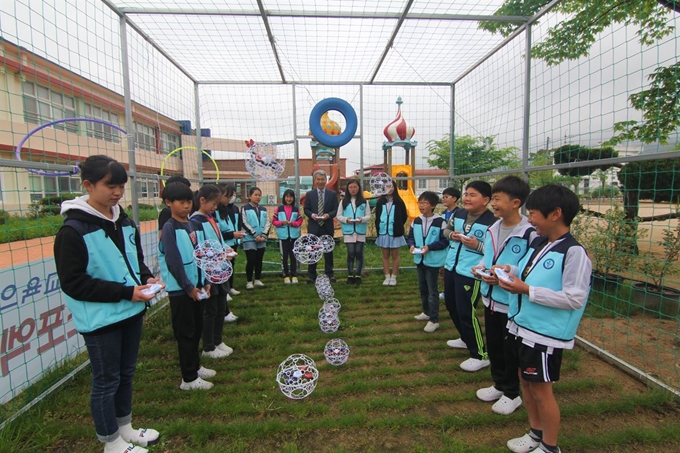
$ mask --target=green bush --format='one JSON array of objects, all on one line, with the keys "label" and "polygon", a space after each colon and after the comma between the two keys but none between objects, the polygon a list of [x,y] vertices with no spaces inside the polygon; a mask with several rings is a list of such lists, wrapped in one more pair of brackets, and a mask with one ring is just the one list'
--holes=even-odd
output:
[{"label": "green bush", "polygon": [[[138,205],[140,212],[144,210],[153,210],[157,212],[158,212],[156,206],[148,204],[140,203]],[[125,210],[129,212],[132,212],[132,205],[128,205]]]},{"label": "green bush", "polygon": [[621,193],[620,189],[616,186],[607,186],[599,188],[593,189],[589,194],[589,198],[604,198],[608,199],[620,197]]},{"label": "green bush", "polygon": [[7,223],[10,218],[10,214],[3,210],[0,210],[0,225],[3,225]]},{"label": "green bush", "polygon": [[44,197],[36,203],[37,211],[38,215],[42,216],[51,215],[58,215],[61,209],[61,205],[63,201],[72,200],[81,195],[80,194],[74,193],[65,193],[58,195]]}]

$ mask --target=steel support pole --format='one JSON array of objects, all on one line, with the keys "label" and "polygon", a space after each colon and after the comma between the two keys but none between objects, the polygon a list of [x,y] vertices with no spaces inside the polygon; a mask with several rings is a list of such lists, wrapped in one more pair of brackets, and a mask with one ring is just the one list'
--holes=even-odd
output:
[{"label": "steel support pole", "polygon": [[129,169],[128,173],[131,179],[131,196],[132,214],[134,222],[138,225],[140,221],[139,212],[139,202],[135,154],[135,135],[132,114],[129,61],[127,39],[127,27],[126,16],[122,15],[120,18],[121,55],[124,97],[125,120],[127,135]]}]

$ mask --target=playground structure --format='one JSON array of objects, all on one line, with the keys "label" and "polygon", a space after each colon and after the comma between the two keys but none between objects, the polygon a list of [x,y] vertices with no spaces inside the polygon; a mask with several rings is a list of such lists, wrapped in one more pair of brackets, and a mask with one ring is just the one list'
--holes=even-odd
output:
[{"label": "playground structure", "polygon": [[[402,115],[401,106],[403,102],[402,98],[398,97],[396,103],[398,107],[396,118],[385,127],[383,133],[387,139],[382,146],[384,157],[384,162],[383,164],[385,172],[393,178],[412,178],[415,173],[415,161],[417,141],[411,139],[415,134],[415,128],[408,123]],[[400,197],[402,198],[406,206],[409,221],[411,221],[419,215],[417,197],[415,196],[414,183],[413,179],[399,179],[394,181]],[[405,165],[392,165],[394,146],[402,148],[405,154]]]}]

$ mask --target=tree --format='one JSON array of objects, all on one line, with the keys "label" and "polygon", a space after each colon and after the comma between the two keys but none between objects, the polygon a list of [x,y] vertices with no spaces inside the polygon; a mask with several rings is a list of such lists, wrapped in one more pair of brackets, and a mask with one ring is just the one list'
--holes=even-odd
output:
[{"label": "tree", "polygon": [[[601,159],[614,158],[619,156],[618,152],[611,147],[594,148],[573,144],[566,144],[556,149],[554,153],[554,163],[559,164],[583,161],[587,161]],[[608,170],[613,165],[597,165],[581,167],[567,168],[562,168],[558,170],[560,174],[573,177],[581,177],[588,176],[597,170],[604,171]]]},{"label": "tree", "polygon": [[[493,137],[473,137],[469,135],[455,136],[454,146],[454,168],[453,175],[462,175],[476,173],[487,173],[497,169],[506,168],[519,168],[519,160],[516,155],[519,150],[515,147],[499,148],[495,145]],[[427,149],[430,157],[426,158],[429,166],[449,171],[451,150],[450,133],[439,140],[430,140],[427,144]]]},{"label": "tree", "polygon": [[[625,0],[606,2],[599,0],[565,0],[555,6],[554,11],[572,16],[568,20],[561,22],[549,30],[547,38],[533,46],[532,55],[545,61],[551,66],[587,55],[598,33],[615,24],[632,25],[639,29],[637,33],[641,45],[651,45],[672,33],[674,29],[670,20],[671,11],[680,12],[680,0]],[[615,132],[620,132],[607,142],[612,145],[625,140],[638,140],[648,143],[658,141],[665,145],[670,134],[680,127],[680,100],[678,94],[680,70],[680,62],[667,67],[659,67],[649,77],[651,84],[650,89],[629,95],[629,100],[634,108],[642,112],[643,120],[619,122],[614,125]],[[548,4],[551,0],[508,0],[493,14],[531,16]],[[519,24],[486,22],[480,22],[480,29],[508,36]]]}]

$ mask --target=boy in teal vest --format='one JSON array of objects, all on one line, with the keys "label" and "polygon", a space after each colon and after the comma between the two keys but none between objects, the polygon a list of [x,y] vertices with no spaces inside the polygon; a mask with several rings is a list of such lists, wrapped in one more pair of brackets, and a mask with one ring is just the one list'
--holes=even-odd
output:
[{"label": "boy in teal vest", "polygon": [[439,326],[438,314],[439,310],[438,281],[440,268],[444,265],[446,259],[448,242],[442,233],[446,223],[441,216],[434,214],[434,210],[439,201],[439,197],[434,192],[426,191],[421,194],[418,199],[418,207],[421,215],[412,222],[407,241],[410,251],[413,255],[417,270],[419,287],[422,305],[422,313],[414,318],[420,321],[428,321],[424,329],[428,334],[437,330]]},{"label": "boy in teal vest", "polygon": [[484,256],[478,265],[473,268],[473,272],[482,278],[481,288],[482,300],[485,306],[485,324],[486,346],[489,358],[493,386],[477,390],[477,397],[482,401],[493,402],[492,411],[502,415],[508,415],[515,411],[521,404],[518,373],[516,364],[508,364],[505,359],[504,340],[508,335],[507,328],[507,316],[509,299],[518,297],[498,287],[498,279],[490,269],[497,264],[517,265],[524,256],[532,239],[536,236],[534,228],[530,225],[527,218],[520,214],[520,209],[530,192],[530,186],[518,176],[506,176],[495,183],[492,188],[491,208],[498,219],[487,231],[484,243]]},{"label": "boy in teal vest", "polygon": [[506,446],[516,453],[537,452],[560,453],[557,443],[560,421],[560,411],[552,389],[552,383],[559,380],[563,349],[573,349],[574,338],[589,295],[592,265],[585,250],[570,233],[570,225],[579,210],[579,198],[569,189],[558,185],[550,184],[536,190],[527,198],[528,219],[540,236],[533,240],[527,253],[517,266],[499,266],[511,275],[505,278],[499,275],[499,285],[505,290],[520,297],[510,299],[508,315],[509,338],[515,340],[515,347],[509,349],[515,356],[508,359],[519,364],[522,392],[529,419],[530,432],[521,437],[508,441]]},{"label": "boy in teal vest", "polygon": [[495,222],[495,216],[487,208],[491,195],[491,186],[483,181],[472,181],[466,187],[463,194],[463,210],[455,211],[443,234],[450,242],[445,267],[445,304],[450,316],[460,335],[459,339],[446,341],[449,347],[468,350],[471,357],[460,364],[461,369],[470,372],[476,372],[490,364],[485,348],[480,325],[475,313],[480,296],[481,281],[478,276],[472,274],[472,267],[478,264],[483,255],[485,234],[489,226]]}]

